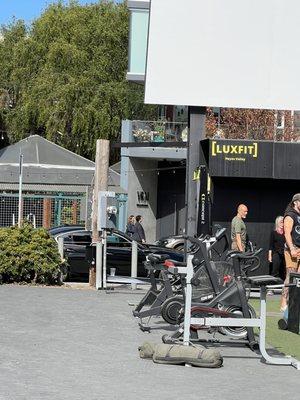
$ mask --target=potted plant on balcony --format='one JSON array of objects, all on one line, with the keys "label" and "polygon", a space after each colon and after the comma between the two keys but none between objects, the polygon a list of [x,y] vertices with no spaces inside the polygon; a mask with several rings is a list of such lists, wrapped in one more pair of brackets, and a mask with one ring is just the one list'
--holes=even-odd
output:
[{"label": "potted plant on balcony", "polygon": [[135,140],[135,141],[140,142],[145,142],[149,141],[150,133],[147,129],[143,129],[139,128],[140,129],[133,130],[133,132],[132,133]]},{"label": "potted plant on balcony", "polygon": [[157,121],[154,126],[154,131],[152,132],[153,136],[153,141],[156,142],[164,142],[165,140],[165,122],[163,121]]}]

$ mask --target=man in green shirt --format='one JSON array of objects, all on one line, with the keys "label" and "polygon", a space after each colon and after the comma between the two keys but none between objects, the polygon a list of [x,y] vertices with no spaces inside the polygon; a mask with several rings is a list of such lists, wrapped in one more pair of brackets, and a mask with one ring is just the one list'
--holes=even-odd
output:
[{"label": "man in green shirt", "polygon": [[233,219],[231,223],[231,232],[232,248],[233,250],[237,250],[243,252],[245,251],[246,243],[246,226],[243,220],[247,217],[248,210],[247,206],[243,204],[239,204],[237,211],[237,214]]}]

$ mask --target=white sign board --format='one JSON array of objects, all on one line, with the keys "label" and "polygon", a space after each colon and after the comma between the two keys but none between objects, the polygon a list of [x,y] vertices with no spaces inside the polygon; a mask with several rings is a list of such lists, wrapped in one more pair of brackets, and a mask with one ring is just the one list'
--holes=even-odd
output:
[{"label": "white sign board", "polygon": [[201,106],[276,109],[286,109],[295,110],[300,109],[300,0],[151,0],[146,76],[145,102],[155,104],[179,104]]}]

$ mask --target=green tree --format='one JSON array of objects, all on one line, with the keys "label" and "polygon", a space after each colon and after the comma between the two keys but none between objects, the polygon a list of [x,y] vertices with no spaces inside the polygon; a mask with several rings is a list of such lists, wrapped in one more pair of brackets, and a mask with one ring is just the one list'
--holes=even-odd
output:
[{"label": "green tree", "polygon": [[128,53],[129,14],[125,3],[115,3],[111,1],[100,1],[95,4],[82,6],[73,0],[67,5],[60,1],[49,6],[43,14],[27,29],[21,21],[15,21],[10,25],[2,29],[2,39],[0,43],[0,60],[8,56],[0,75],[0,88],[9,93],[9,104],[1,107],[0,122],[13,143],[30,134],[39,134],[69,149],[89,158],[93,158],[96,138],[105,138],[113,140],[118,139],[122,119],[128,118],[153,119],[156,115],[156,107],[143,105],[143,87],[126,81]]},{"label": "green tree", "polygon": [[13,20],[12,23],[2,27],[0,34],[0,58],[1,62],[0,75],[0,149],[8,144],[6,125],[7,116],[10,110],[16,102],[16,94],[18,91],[12,77],[14,69],[14,53],[19,43],[23,41],[26,36],[26,27],[22,21]]}]

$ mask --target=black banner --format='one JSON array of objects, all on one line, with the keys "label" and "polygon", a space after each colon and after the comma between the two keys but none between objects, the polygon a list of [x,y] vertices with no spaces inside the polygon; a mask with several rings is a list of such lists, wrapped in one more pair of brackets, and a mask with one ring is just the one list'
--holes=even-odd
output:
[{"label": "black banner", "polygon": [[211,176],[237,177],[268,178],[272,177],[273,173],[273,142],[237,140],[210,140],[209,151],[209,169]]},{"label": "black banner", "polygon": [[198,196],[197,213],[198,218],[197,225],[197,235],[199,236],[202,234],[211,234],[211,227],[210,204],[210,176],[209,178],[207,167],[203,165],[201,165],[198,170],[194,174],[194,180],[197,180],[197,188],[198,188],[197,192]]},{"label": "black banner", "polygon": [[283,179],[300,180],[300,143],[294,142],[276,142],[274,146],[274,168],[273,177],[276,179]]}]

